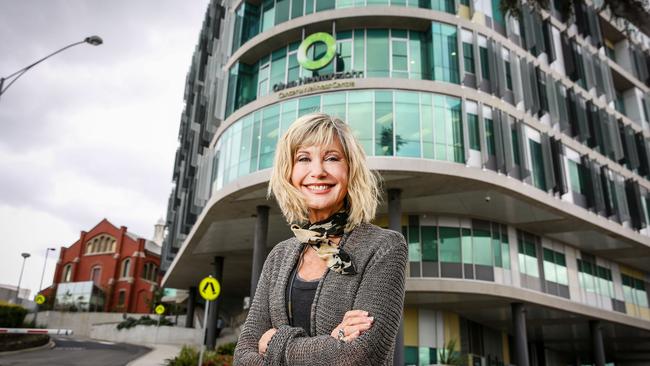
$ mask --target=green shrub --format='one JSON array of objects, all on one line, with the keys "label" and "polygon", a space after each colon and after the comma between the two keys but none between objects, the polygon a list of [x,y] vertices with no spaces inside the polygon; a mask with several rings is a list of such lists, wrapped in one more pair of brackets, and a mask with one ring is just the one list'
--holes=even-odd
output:
[{"label": "green shrub", "polygon": [[0,352],[13,351],[30,348],[38,347],[48,343],[50,339],[49,335],[39,334],[0,334]]},{"label": "green shrub", "polygon": [[[154,325],[154,326],[158,325],[158,319],[149,317],[148,314],[144,316],[140,317],[140,319],[136,319],[132,317],[129,317],[118,324],[117,327],[118,330],[124,329],[128,329],[138,325],[144,325],[149,326]],[[160,326],[170,326],[174,324],[164,317],[160,319]]]},{"label": "green shrub", "polygon": [[27,310],[21,306],[2,302],[0,305],[0,327],[15,328],[21,327],[23,325],[24,319],[27,314]]},{"label": "green shrub", "polygon": [[[199,351],[193,347],[187,346],[183,346],[178,356],[177,356],[172,359],[165,359],[165,366],[196,366],[199,358]],[[232,355],[218,354],[218,351],[206,351],[204,354],[202,366],[228,366],[232,365],[233,358]]]},{"label": "green shrub", "polygon": [[217,347],[216,352],[217,354],[222,355],[234,355],[234,351],[236,346],[236,342],[230,342]]}]

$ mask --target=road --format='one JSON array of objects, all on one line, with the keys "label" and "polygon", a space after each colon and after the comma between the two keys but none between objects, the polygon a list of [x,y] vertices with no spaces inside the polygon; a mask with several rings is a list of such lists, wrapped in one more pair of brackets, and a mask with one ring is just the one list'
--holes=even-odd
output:
[{"label": "road", "polygon": [[115,343],[84,339],[77,339],[70,337],[52,337],[57,346],[51,349],[45,349],[34,351],[25,352],[7,356],[0,356],[0,366],[28,365],[31,366],[45,365],[52,366],[80,366],[84,365],[101,366],[117,366],[124,365],[148,352],[149,348],[121,343]]}]

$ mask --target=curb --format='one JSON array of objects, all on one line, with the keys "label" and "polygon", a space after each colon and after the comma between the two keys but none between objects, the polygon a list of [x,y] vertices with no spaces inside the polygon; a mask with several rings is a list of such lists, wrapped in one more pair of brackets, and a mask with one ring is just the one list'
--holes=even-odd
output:
[{"label": "curb", "polygon": [[50,349],[55,348],[56,344],[51,338],[48,343],[37,347],[23,349],[19,350],[11,351],[0,352],[0,356],[5,356],[19,354],[46,349]]}]

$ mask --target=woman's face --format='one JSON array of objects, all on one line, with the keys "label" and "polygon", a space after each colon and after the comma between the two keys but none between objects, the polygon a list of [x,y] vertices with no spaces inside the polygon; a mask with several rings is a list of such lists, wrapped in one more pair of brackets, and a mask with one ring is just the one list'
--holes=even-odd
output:
[{"label": "woman's face", "polygon": [[298,148],[294,156],[291,182],[305,197],[309,211],[309,220],[313,223],[327,218],[342,208],[344,200],[347,194],[348,178],[348,163],[343,152],[342,146],[338,138],[334,138],[332,144],[325,146],[303,146]]}]

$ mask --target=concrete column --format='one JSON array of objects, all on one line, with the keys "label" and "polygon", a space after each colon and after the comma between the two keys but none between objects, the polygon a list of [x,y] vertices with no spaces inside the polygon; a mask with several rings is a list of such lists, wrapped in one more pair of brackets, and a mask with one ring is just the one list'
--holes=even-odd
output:
[{"label": "concrete column", "polygon": [[257,207],[257,214],[255,228],[253,248],[252,269],[251,277],[250,300],[252,303],[260,276],[261,274],[264,262],[267,255],[266,248],[268,229],[268,225],[269,207],[261,205]]},{"label": "concrete column", "polygon": [[526,315],[524,304],[520,303],[511,303],[514,333],[514,342],[515,364],[518,366],[529,366],[529,357],[527,344]]},{"label": "concrete column", "polygon": [[[389,229],[396,231],[401,233],[401,218],[402,214],[401,203],[401,190],[397,189],[389,189],[388,192]],[[393,361],[394,366],[404,366],[404,334],[403,317],[400,321],[400,325],[396,339]]]},{"label": "concrete column", "polygon": [[602,325],[600,321],[593,320],[589,322],[592,344],[593,360],[595,366],[605,366],[606,361],[602,331]]},{"label": "concrete column", "polygon": [[189,288],[186,318],[185,325],[186,328],[194,328],[194,314],[196,305],[197,287],[193,286]]},{"label": "concrete column", "polygon": [[[217,323],[218,319],[219,311],[219,306],[221,301],[221,297],[218,297],[210,306],[207,322],[207,326],[206,347],[210,350],[214,349],[218,335]],[[220,256],[215,256],[213,264],[214,266],[214,273],[213,277],[218,280],[220,284],[223,288],[224,285],[222,281],[223,277],[223,268],[224,258]]]}]

